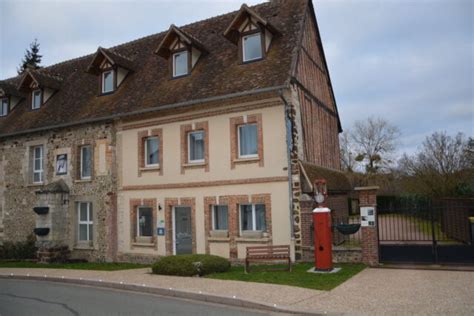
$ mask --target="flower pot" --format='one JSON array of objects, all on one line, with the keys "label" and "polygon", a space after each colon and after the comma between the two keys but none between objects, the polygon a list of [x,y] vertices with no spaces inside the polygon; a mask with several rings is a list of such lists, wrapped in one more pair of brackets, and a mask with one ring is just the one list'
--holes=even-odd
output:
[{"label": "flower pot", "polygon": [[49,211],[49,207],[34,207],[33,210],[36,214],[40,215],[44,215],[48,213]]},{"label": "flower pot", "polygon": [[34,233],[38,236],[44,236],[48,234],[50,230],[50,228],[34,228]]}]

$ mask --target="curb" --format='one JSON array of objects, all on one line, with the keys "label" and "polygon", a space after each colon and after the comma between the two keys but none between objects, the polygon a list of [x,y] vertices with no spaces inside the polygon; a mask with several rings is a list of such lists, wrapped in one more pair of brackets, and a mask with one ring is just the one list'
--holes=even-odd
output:
[{"label": "curb", "polygon": [[228,297],[210,294],[192,292],[171,288],[150,287],[145,284],[129,284],[122,282],[112,282],[99,280],[85,279],[78,279],[62,277],[41,276],[19,275],[12,274],[8,275],[0,274],[0,279],[9,279],[28,280],[43,281],[90,286],[130,291],[141,293],[145,293],[191,300],[240,307],[269,311],[273,312],[288,313],[296,315],[329,315],[326,313],[320,313],[294,310],[287,308],[255,301],[241,299],[236,297]]}]

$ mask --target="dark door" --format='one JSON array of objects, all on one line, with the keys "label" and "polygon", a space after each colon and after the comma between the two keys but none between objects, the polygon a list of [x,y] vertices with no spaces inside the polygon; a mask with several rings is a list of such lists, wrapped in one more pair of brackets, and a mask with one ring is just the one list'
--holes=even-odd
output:
[{"label": "dark door", "polygon": [[176,254],[192,254],[192,234],[191,211],[191,207],[183,207],[175,207],[175,238]]}]

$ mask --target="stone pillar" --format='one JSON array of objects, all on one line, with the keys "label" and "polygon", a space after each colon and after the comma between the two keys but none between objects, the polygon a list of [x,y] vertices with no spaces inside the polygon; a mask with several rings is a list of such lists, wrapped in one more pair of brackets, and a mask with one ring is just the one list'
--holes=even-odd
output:
[{"label": "stone pillar", "polygon": [[37,257],[40,263],[62,262],[66,260],[69,254],[69,250],[67,245],[68,235],[68,211],[69,189],[63,180],[59,180],[48,185],[36,192],[37,202],[37,206],[32,209],[36,214],[36,224],[35,233],[37,237],[36,245],[38,249]]},{"label": "stone pillar", "polygon": [[373,222],[369,219],[363,220],[361,211],[361,224],[362,222],[361,232],[362,262],[370,266],[375,266],[379,264],[379,245],[378,236],[376,200],[376,193],[379,187],[377,186],[370,186],[366,187],[356,187],[354,191],[358,191],[359,199],[359,205],[362,212],[362,208],[368,208],[373,211]]}]

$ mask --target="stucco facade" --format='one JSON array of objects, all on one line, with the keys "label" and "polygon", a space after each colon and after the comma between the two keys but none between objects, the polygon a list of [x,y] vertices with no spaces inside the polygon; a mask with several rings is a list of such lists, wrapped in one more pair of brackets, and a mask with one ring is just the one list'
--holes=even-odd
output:
[{"label": "stucco facade", "polygon": [[[254,101],[228,104],[224,101],[220,107],[214,107],[210,110],[198,110],[181,115],[172,115],[153,120],[137,121],[120,126],[117,138],[117,148],[119,177],[118,210],[118,247],[119,257],[146,259],[175,253],[175,244],[173,213],[174,206],[191,206],[193,215],[193,252],[214,254],[233,259],[241,259],[245,257],[245,247],[249,245],[284,244],[292,244],[289,204],[288,157],[286,136],[285,123],[285,106],[279,97]],[[261,127],[258,157],[250,159],[239,159],[234,156],[235,136],[232,130],[237,128],[233,123],[237,118],[249,123],[253,117],[258,117]],[[137,201],[144,205],[151,200],[158,206],[155,228],[165,228],[165,234],[149,244],[137,243],[133,236],[134,214]],[[201,123],[205,123],[206,129],[208,156],[202,164],[191,165],[182,159],[182,153],[187,147],[180,132],[183,126],[193,126],[198,129]],[[267,230],[258,236],[244,236],[240,229],[239,204],[256,202],[265,204],[267,216]],[[136,154],[140,149],[137,135],[145,134],[153,135],[152,131],[160,129],[162,140],[163,160],[159,168],[141,168]],[[229,206],[229,226],[227,232],[219,232],[217,237],[212,230],[210,208],[216,204]]]}]

